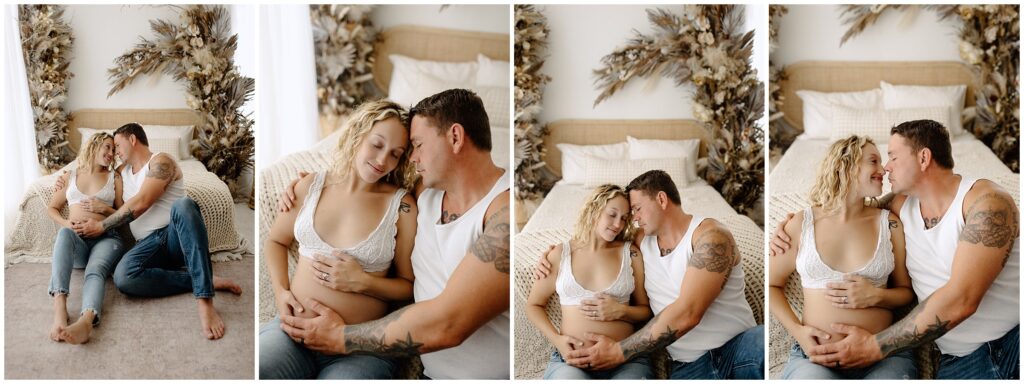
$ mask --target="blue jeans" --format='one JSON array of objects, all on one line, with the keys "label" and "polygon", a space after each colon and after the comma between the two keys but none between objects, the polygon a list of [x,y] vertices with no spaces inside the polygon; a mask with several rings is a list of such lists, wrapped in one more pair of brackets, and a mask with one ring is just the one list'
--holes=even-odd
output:
[{"label": "blue jeans", "polygon": [[1018,380],[1020,371],[1019,348],[1019,324],[1002,337],[983,344],[973,352],[963,357],[958,357],[944,354],[940,356],[939,365],[936,375],[936,379],[954,379],[958,380],[971,379],[1007,379]]},{"label": "blue jeans", "polygon": [[387,358],[371,355],[327,355],[310,350],[292,340],[280,327],[280,319],[276,317],[261,328],[259,334],[259,380],[272,380],[285,379],[290,380],[313,379],[392,379],[397,366],[394,360]]},{"label": "blue jeans", "polygon": [[915,380],[919,378],[919,373],[910,350],[904,351],[888,357],[868,367],[849,369],[835,369],[812,363],[797,343],[793,343],[789,357],[781,378],[788,380],[893,380],[897,379],[910,380]]},{"label": "blue jeans", "polygon": [[606,370],[587,370],[571,366],[566,363],[558,351],[556,349],[552,354],[543,376],[543,380],[621,380],[654,379],[654,374],[648,356],[644,355],[640,356],[628,361],[617,367]]},{"label": "blue jeans", "polygon": [[52,296],[59,294],[67,295],[70,291],[69,285],[72,269],[78,269],[85,268],[85,278],[82,291],[82,314],[87,310],[92,310],[95,315],[93,324],[98,325],[102,308],[105,281],[124,252],[122,240],[116,231],[111,230],[96,238],[84,239],[80,237],[70,228],[62,228],[58,231],[53,250],[53,256],[48,293]]},{"label": "blue jeans", "polygon": [[197,298],[210,298],[214,296],[212,267],[209,255],[207,231],[198,206],[191,198],[185,197],[175,202],[172,206],[170,222],[166,227],[159,229],[139,241],[126,253],[114,271],[114,283],[121,292],[135,296],[160,297],[190,292]]},{"label": "blue jeans", "polygon": [[732,379],[759,380],[764,380],[764,325],[758,325],[743,332],[733,338],[720,347],[709,351],[693,362],[686,363],[677,361],[671,361],[670,374],[670,380],[691,380],[695,379],[712,380]]}]

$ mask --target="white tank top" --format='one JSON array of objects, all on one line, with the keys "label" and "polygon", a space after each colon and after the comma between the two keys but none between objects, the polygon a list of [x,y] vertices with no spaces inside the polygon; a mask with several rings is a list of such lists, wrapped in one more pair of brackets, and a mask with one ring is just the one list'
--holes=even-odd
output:
[{"label": "white tank top", "polygon": [[[131,231],[136,240],[142,240],[154,231],[165,227],[169,224],[172,205],[179,199],[185,196],[183,178],[171,182],[163,193],[146,212],[129,223]],[[150,168],[150,162],[158,153],[153,153],[150,159],[137,174],[132,174],[132,167],[128,164],[122,169],[123,199],[126,201],[134,197],[139,191],[145,180]]]},{"label": "white tank top", "polygon": [[[416,277],[414,281],[414,297],[416,302],[433,299],[443,291],[451,275],[483,231],[483,224],[487,208],[495,197],[509,189],[510,181],[506,170],[485,197],[454,221],[439,225],[444,191],[433,189],[425,189],[418,198],[418,227],[412,257],[413,269]],[[505,311],[477,330],[459,346],[421,355],[425,375],[433,379],[506,379],[510,378],[509,365],[509,341],[510,321],[509,312]]]},{"label": "white tank top", "polygon": [[77,167],[72,167],[70,171],[68,187],[66,191],[66,198],[69,206],[78,204],[90,197],[100,200],[109,206],[113,207],[115,198],[114,173],[109,171],[107,183],[101,189],[91,196],[85,194],[78,189],[77,184]]},{"label": "white tank top", "polygon": [[294,235],[299,244],[299,254],[304,257],[315,260],[315,254],[331,255],[335,249],[347,253],[357,260],[366,272],[375,272],[384,271],[389,268],[394,257],[397,231],[398,210],[402,198],[406,193],[405,189],[400,188],[396,191],[387,205],[385,213],[376,228],[363,240],[351,247],[343,249],[334,248],[325,242],[316,232],[314,226],[314,214],[319,201],[324,184],[326,172],[317,172],[314,177],[305,201],[300,209],[294,225]]},{"label": "white tank top", "polygon": [[[956,197],[937,225],[929,229],[925,228],[919,200],[912,196],[907,198],[900,211],[906,238],[907,266],[918,301],[924,300],[949,280],[953,261],[960,235],[965,225],[963,214],[964,197],[977,180],[962,177]],[[1020,237],[1015,240],[1005,265],[985,294],[976,312],[956,327],[937,339],[936,343],[942,353],[957,356],[966,356],[986,342],[997,339],[1019,324],[1019,253]]]},{"label": "white tank top", "polygon": [[[744,289],[744,273],[742,267],[738,265],[732,269],[724,288],[706,311],[699,324],[666,348],[673,360],[684,362],[692,362],[704,355],[707,351],[720,347],[737,335],[756,325],[750,307],[745,298]],[[692,237],[695,230],[705,218],[694,216],[685,234],[675,249],[667,255],[661,257],[656,236],[646,236],[641,243],[641,251],[644,258],[645,272],[645,285],[653,313],[658,314],[679,297],[681,285],[685,277],[689,259],[693,252]]]},{"label": "white tank top", "polygon": [[560,304],[564,306],[573,306],[580,305],[582,300],[596,297],[599,292],[610,296],[620,303],[628,303],[631,295],[635,287],[632,268],[630,260],[630,247],[628,243],[623,245],[623,250],[620,257],[620,265],[617,277],[607,288],[596,292],[582,287],[576,280],[572,270],[571,253],[569,241],[563,244],[559,273],[556,279],[556,291],[559,296]]},{"label": "white tank top", "polygon": [[[814,289],[827,289],[826,284],[830,282],[842,281],[844,273],[834,270],[822,261],[816,247],[814,231],[814,221],[812,208],[808,207],[805,211],[801,234],[801,241],[796,260],[796,268],[800,276],[803,288]],[[883,209],[880,214],[879,223],[879,232],[875,251],[872,258],[863,267],[849,274],[858,275],[867,279],[876,287],[885,287],[895,266],[894,257],[888,223],[889,211]]]}]

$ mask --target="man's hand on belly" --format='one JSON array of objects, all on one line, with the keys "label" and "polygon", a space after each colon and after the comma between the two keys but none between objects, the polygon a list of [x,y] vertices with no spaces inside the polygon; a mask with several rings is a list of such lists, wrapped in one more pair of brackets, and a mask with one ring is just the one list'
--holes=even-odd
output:
[{"label": "man's hand on belly", "polygon": [[587,333],[585,338],[595,343],[591,347],[572,351],[565,358],[567,364],[578,368],[596,370],[604,370],[614,368],[625,362],[624,354],[618,342],[606,336],[592,333]]},{"label": "man's hand on belly", "polygon": [[835,323],[831,327],[833,332],[846,335],[842,340],[829,344],[814,346],[808,351],[808,356],[811,362],[830,368],[860,368],[869,366],[879,361],[884,357],[876,340],[875,335],[859,327],[845,324]]},{"label": "man's hand on belly", "polygon": [[311,350],[330,355],[345,353],[345,344],[343,336],[343,330],[345,326],[344,320],[335,311],[313,299],[308,299],[304,306],[316,313],[316,317],[305,319],[284,314],[281,315],[281,327],[284,332]]}]

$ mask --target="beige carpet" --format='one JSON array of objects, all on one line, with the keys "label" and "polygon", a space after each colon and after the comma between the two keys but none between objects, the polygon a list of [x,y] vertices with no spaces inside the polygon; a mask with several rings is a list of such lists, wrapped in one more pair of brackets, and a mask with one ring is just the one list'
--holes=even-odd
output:
[{"label": "beige carpet", "polygon": [[[95,329],[89,342],[78,346],[52,342],[47,336],[52,319],[52,300],[46,293],[51,264],[16,264],[5,269],[4,337],[5,359],[5,379],[253,379],[255,363],[255,308],[254,257],[247,257],[240,261],[213,263],[214,274],[230,277],[241,284],[244,293],[241,297],[219,291],[215,299],[215,305],[226,323],[227,331],[223,340],[209,341],[201,335],[195,300],[190,294],[155,299],[131,298],[119,293],[108,278],[101,325]],[[236,207],[237,231],[253,246],[254,213],[239,203]],[[74,270],[72,277],[68,309],[73,322],[77,317],[81,304],[82,270]]]}]

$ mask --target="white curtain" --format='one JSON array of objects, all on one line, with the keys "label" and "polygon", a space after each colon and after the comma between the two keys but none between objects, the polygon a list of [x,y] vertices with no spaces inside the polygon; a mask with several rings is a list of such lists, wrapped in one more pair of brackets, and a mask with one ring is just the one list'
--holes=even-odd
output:
[{"label": "white curtain", "polygon": [[34,121],[29,92],[25,65],[20,42],[21,41],[18,23],[18,5],[4,4],[4,11],[4,89],[5,99],[3,103],[4,161],[4,201],[5,225],[11,226],[17,213],[17,209],[27,186],[41,175],[37,159],[35,137]]},{"label": "white curtain", "polygon": [[266,167],[285,155],[310,148],[318,139],[319,135],[313,39],[309,9],[309,5],[261,5],[259,11],[259,72],[257,87],[260,117],[257,145],[257,160],[261,167]]}]

